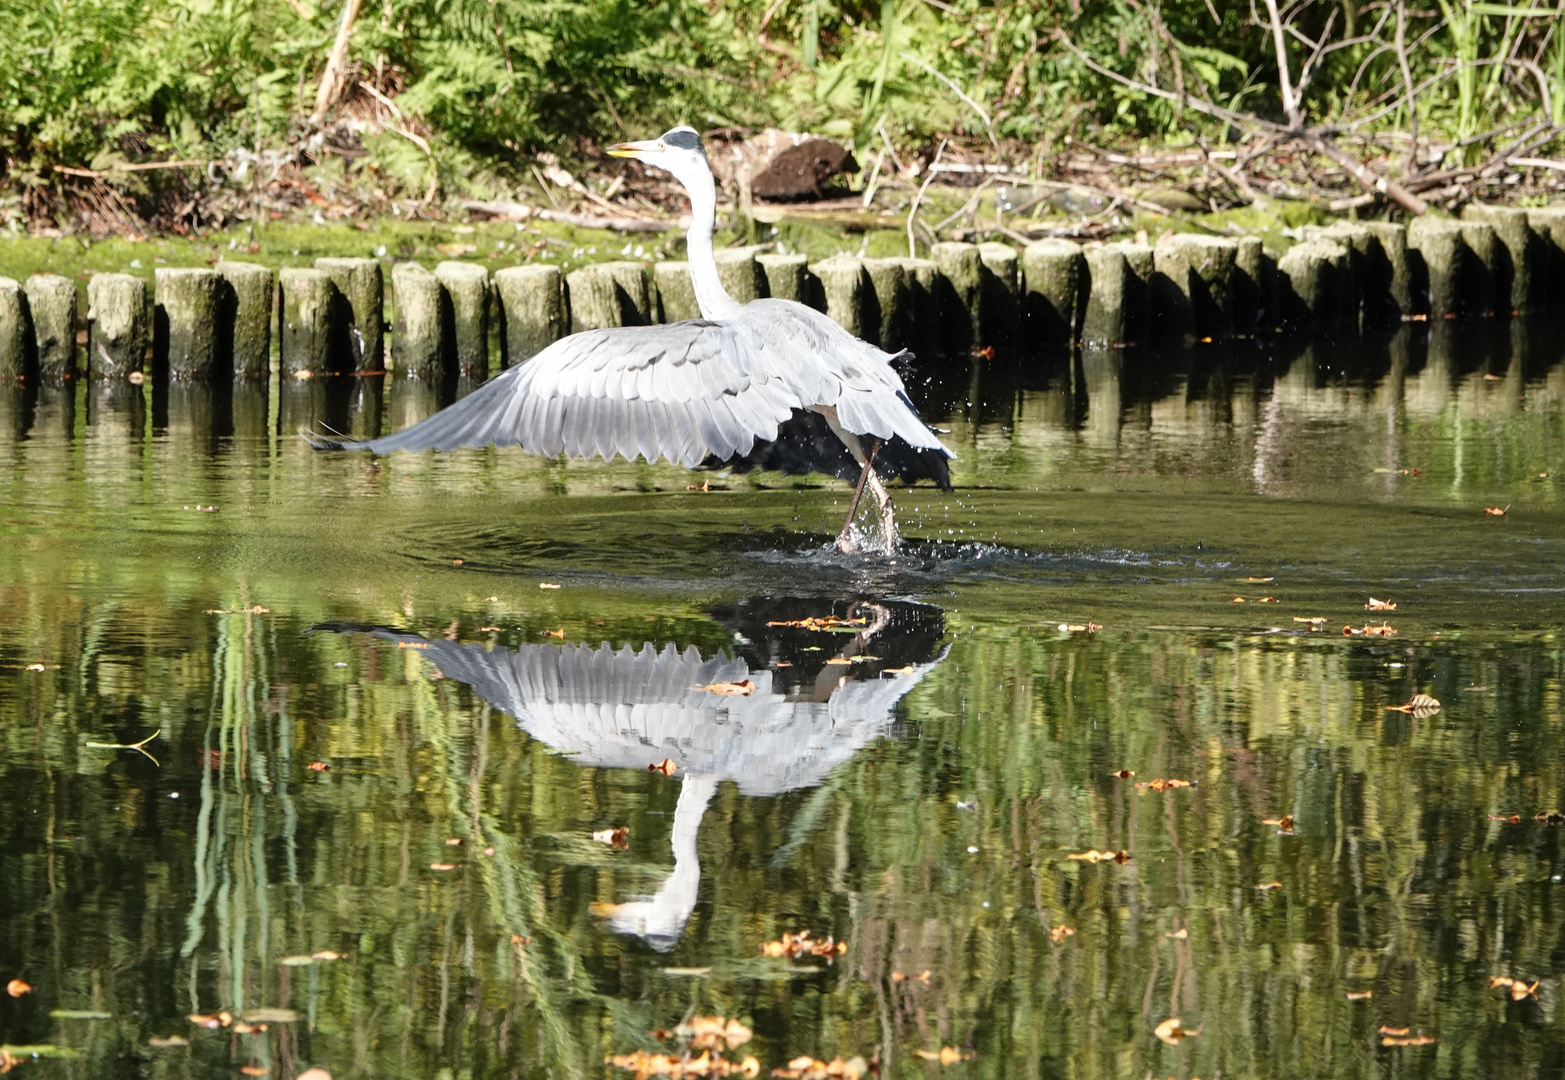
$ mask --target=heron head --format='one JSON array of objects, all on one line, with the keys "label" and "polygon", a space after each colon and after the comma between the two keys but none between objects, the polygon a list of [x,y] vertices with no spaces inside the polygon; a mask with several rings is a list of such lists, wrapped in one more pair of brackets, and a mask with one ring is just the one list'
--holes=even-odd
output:
[{"label": "heron head", "polygon": [[613,157],[632,158],[668,171],[683,181],[699,172],[710,172],[699,134],[691,127],[681,126],[669,130],[656,139],[620,143],[607,147],[607,153]]}]

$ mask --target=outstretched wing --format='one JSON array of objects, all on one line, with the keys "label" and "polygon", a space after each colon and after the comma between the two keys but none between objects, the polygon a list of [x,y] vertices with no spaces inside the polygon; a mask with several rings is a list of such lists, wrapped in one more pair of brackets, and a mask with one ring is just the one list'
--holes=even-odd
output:
[{"label": "outstretched wing", "polygon": [[367,450],[380,455],[392,451],[516,445],[543,456],[647,458],[694,467],[710,456],[725,458],[749,452],[755,442],[776,439],[778,426],[803,404],[787,380],[767,364],[753,364],[752,348],[733,324],[697,320],[666,325],[593,330],[562,338],[524,364],[508,370],[444,410],[403,431],[363,442],[310,436],[319,449]]},{"label": "outstretched wing", "polygon": [[933,450],[954,458],[918,415],[891,361],[897,358],[850,334],[826,315],[797,302],[776,298],[748,303],[730,325],[751,347],[750,367],[787,384],[805,406],[834,406],[841,428],[859,435],[873,435],[885,441],[897,436],[915,450]]}]

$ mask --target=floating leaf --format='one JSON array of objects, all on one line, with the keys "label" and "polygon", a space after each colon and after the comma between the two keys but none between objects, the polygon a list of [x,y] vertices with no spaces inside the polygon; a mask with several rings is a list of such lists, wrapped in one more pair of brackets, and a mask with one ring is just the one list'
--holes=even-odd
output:
[{"label": "floating leaf", "polygon": [[591,832],[591,838],[595,841],[621,849],[628,848],[628,827],[623,826]]},{"label": "floating leaf", "polygon": [[1282,888],[1281,882],[1277,881],[1259,884],[1254,887],[1259,891],[1276,891]]},{"label": "floating leaf", "polygon": [[908,980],[918,981],[926,985],[930,983],[932,977],[932,973],[930,969],[926,969],[916,976],[911,976],[899,971],[893,971],[891,974],[891,982],[896,983]]},{"label": "floating leaf", "polygon": [[671,758],[666,758],[661,762],[647,766],[649,772],[660,773],[666,777],[671,775],[679,768]]},{"label": "floating leaf", "polygon": [[1484,507],[1484,514],[1491,516],[1505,516],[1510,508],[1508,503],[1504,508]]},{"label": "floating leaf", "polygon": [[1100,862],[1113,861],[1122,865],[1131,859],[1131,855],[1126,850],[1114,851],[1099,851],[1095,849],[1091,849],[1085,852],[1068,854],[1067,858],[1071,860],[1084,861],[1095,864]]},{"label": "floating leaf", "polygon": [[1297,623],[1302,623],[1307,624],[1313,629],[1318,629],[1327,622],[1326,617],[1304,617],[1294,616],[1293,621]]},{"label": "floating leaf", "polygon": [[246,1065],[240,1067],[239,1072],[244,1075],[257,1077],[261,1076],[265,1076],[269,1074],[269,1070],[265,1067],[254,1065]]},{"label": "floating leaf", "polygon": [[321,772],[329,771],[330,765],[321,761],[313,761],[307,767],[308,771]]},{"label": "floating leaf", "polygon": [[189,1046],[189,1040],[181,1036],[175,1035],[166,1037],[153,1037],[148,1040],[148,1045],[155,1048],[185,1047]]},{"label": "floating leaf", "polygon": [[1294,820],[1292,815],[1283,815],[1282,817],[1274,819],[1263,819],[1262,824],[1277,826],[1280,831],[1286,833],[1292,833],[1294,826]]},{"label": "floating leaf", "polygon": [[1511,815],[1489,815],[1489,820],[1494,821],[1498,821],[1513,824],[1520,824],[1522,820],[1521,816],[1516,813]]},{"label": "floating leaf", "polygon": [[1507,989],[1512,1001],[1520,1001],[1530,996],[1536,998],[1538,994],[1539,981],[1535,981],[1529,984],[1522,980],[1504,976],[1491,977],[1489,984],[1490,988],[1502,987]]},{"label": "floating leaf", "polygon": [[1377,1034],[1399,1037],[1407,1036],[1411,1030],[1406,1027],[1396,1028],[1383,1025],[1378,1029]]},{"label": "floating leaf", "polygon": [[1431,696],[1420,693],[1415,693],[1408,702],[1402,705],[1386,707],[1388,711],[1400,711],[1421,718],[1431,715],[1440,709],[1441,703]]},{"label": "floating leaf", "polygon": [[1170,939],[1183,941],[1188,939],[1188,928],[1181,928],[1175,931],[1165,933],[1164,937]]},{"label": "floating leaf", "polygon": [[1180,1018],[1172,1017],[1158,1024],[1153,1033],[1161,1041],[1170,1045],[1178,1045],[1184,1038],[1198,1036],[1202,1029],[1189,1030],[1182,1028]]},{"label": "floating leaf", "polygon": [[718,695],[739,696],[749,696],[755,691],[755,683],[749,679],[733,682],[716,682],[702,687],[706,692]]},{"label": "floating leaf", "polygon": [[558,590],[562,588],[562,586],[556,583],[540,582],[539,585],[540,590]]},{"label": "floating leaf", "polygon": [[1275,576],[1267,576],[1261,577],[1251,576],[1244,579],[1250,583],[1270,583],[1275,580]]},{"label": "floating leaf", "polygon": [[1158,778],[1151,781],[1136,784],[1137,789],[1148,789],[1160,793],[1166,790],[1192,787],[1191,782],[1172,778],[1166,779]]},{"label": "floating leaf", "polygon": [[1065,925],[1050,928],[1050,936],[1053,943],[1058,944],[1067,938],[1075,935],[1077,931],[1073,928]]},{"label": "floating leaf", "polygon": [[637,1080],[644,1080],[653,1076],[679,1080],[694,1078],[737,1076],[752,1078],[759,1074],[760,1066],[755,1057],[747,1057],[741,1062],[731,1062],[721,1057],[713,1057],[708,1049],[699,1058],[677,1057],[664,1053],[652,1054],[644,1050],[638,1050],[629,1054],[607,1057],[604,1062],[632,1073]]},{"label": "floating leaf", "polygon": [[1397,606],[1396,602],[1382,600],[1381,601],[1371,596],[1365,606],[1365,610],[1395,610]]},{"label": "floating leaf", "polygon": [[1121,769],[1109,774],[1109,775],[1118,779],[1125,780],[1132,778],[1136,774],[1133,770],[1127,769]]},{"label": "floating leaf", "polygon": [[1367,624],[1360,628],[1356,628],[1349,626],[1343,626],[1342,635],[1346,637],[1362,636],[1367,637],[1390,637],[1396,635],[1396,630],[1387,624]]},{"label": "floating leaf", "polygon": [[244,1012],[243,1019],[253,1023],[287,1023],[296,1022],[299,1018],[299,1014],[294,1009],[277,1007],[261,1007]]},{"label": "floating leaf", "polygon": [[717,1048],[719,1043],[725,1043],[730,1050],[750,1041],[753,1036],[752,1030],[735,1018],[695,1016],[675,1027],[674,1034],[679,1038],[688,1040],[692,1049]]},{"label": "floating leaf", "polygon": [[554,630],[547,630],[542,632],[543,635],[562,639],[566,636],[565,628],[559,628]]},{"label": "floating leaf", "polygon": [[1373,991],[1347,991],[1346,998],[1349,1002],[1368,1000],[1372,999],[1373,995]]},{"label": "floating leaf", "polygon": [[853,662],[849,658],[837,656],[826,659],[825,663],[828,665],[849,665]]},{"label": "floating leaf", "polygon": [[1565,815],[1557,811],[1546,811],[1535,814],[1535,820],[1550,825],[1558,825],[1565,821]]},{"label": "floating leaf", "polygon": [[773,1069],[771,1075],[786,1080],[851,1080],[857,1080],[872,1070],[870,1066],[860,1055],[846,1060],[839,1057],[829,1062],[804,1056],[790,1060],[785,1067]]},{"label": "floating leaf", "polygon": [[1439,1042],[1438,1038],[1421,1034],[1409,1037],[1388,1035],[1383,1037],[1380,1044],[1384,1047],[1417,1047],[1431,1045]]},{"label": "floating leaf", "polygon": [[823,617],[808,617],[797,620],[768,621],[767,627],[787,627],[821,631],[835,630],[841,628],[860,628],[866,626],[868,622],[867,618],[840,618],[833,615]]},{"label": "floating leaf", "polygon": [[18,998],[33,991],[34,987],[19,978],[13,978],[6,984],[6,990],[8,994],[14,998]]},{"label": "floating leaf", "polygon": [[923,1060],[937,1062],[944,1067],[961,1061],[970,1060],[975,1056],[972,1052],[962,1052],[953,1047],[945,1046],[938,1051],[932,1051],[920,1049],[914,1051],[915,1056]]},{"label": "floating leaf", "polygon": [[430,864],[430,870],[438,872],[447,872],[455,869],[457,865],[448,863],[435,862]]},{"label": "floating leaf", "polygon": [[46,666],[41,663],[34,663],[26,665],[26,670],[32,672],[42,672],[46,670]]},{"label": "floating leaf", "polygon": [[227,1026],[232,1020],[231,1014],[225,1012],[217,1014],[187,1014],[187,1020],[199,1027],[212,1030]]},{"label": "floating leaf", "polygon": [[1101,624],[1097,624],[1090,621],[1084,624],[1064,623],[1058,625],[1058,630],[1062,632],[1070,632],[1077,633],[1081,632],[1094,633],[1102,628]]},{"label": "floating leaf", "polygon": [[794,934],[784,933],[780,939],[764,943],[761,947],[762,953],[769,957],[795,959],[802,956],[812,956],[825,958],[829,961],[846,952],[847,946],[845,942],[838,942],[830,935],[824,939],[814,939],[807,929]]},{"label": "floating leaf", "polygon": [[324,962],[329,962],[341,959],[341,955],[331,950],[321,950],[312,954],[312,959]]}]

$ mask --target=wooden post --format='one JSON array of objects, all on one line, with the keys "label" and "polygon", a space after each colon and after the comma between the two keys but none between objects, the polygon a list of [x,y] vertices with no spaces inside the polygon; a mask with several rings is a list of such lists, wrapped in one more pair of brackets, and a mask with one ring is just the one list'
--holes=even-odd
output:
[{"label": "wooden post", "polygon": [[70,278],[53,274],[34,274],[28,278],[24,286],[31,316],[35,346],[34,354],[40,376],[44,382],[57,384],[75,378],[77,366],[76,323],[77,309],[77,295],[74,282]]},{"label": "wooden post", "polygon": [[907,346],[911,337],[908,282],[906,268],[901,259],[893,258],[863,259],[863,264],[869,287],[865,293],[866,307],[864,323],[869,339],[888,351],[896,351]]},{"label": "wooden post", "polygon": [[335,373],[340,360],[331,356],[331,320],[333,312],[335,288],[329,275],[324,271],[311,268],[286,267],[279,274],[280,292],[279,319],[280,367],[283,377],[309,378]]},{"label": "wooden post", "polygon": [[1152,320],[1152,303],[1153,281],[1156,274],[1156,256],[1152,246],[1122,242],[1119,247],[1124,256],[1130,274],[1124,291],[1126,341],[1137,343],[1147,342],[1153,335]]},{"label": "wooden post", "polygon": [[563,279],[558,265],[540,263],[500,269],[494,275],[494,288],[498,299],[502,366],[509,367],[523,362],[540,352],[562,335],[567,324],[563,292]]},{"label": "wooden post", "polygon": [[1159,243],[1155,249],[1154,314],[1163,332],[1158,336],[1175,337],[1183,335],[1214,339],[1232,336],[1234,329],[1233,306],[1233,283],[1238,247],[1235,239],[1194,234],[1177,234]]},{"label": "wooden post", "polygon": [[1334,242],[1318,239],[1295,244],[1278,263],[1280,284],[1285,284],[1283,321],[1302,330],[1331,325],[1341,320],[1343,308],[1339,289],[1351,256],[1346,248]]},{"label": "wooden post", "polygon": [[[1362,222],[1361,226],[1373,234],[1379,242],[1385,280],[1383,294],[1372,265],[1370,272],[1371,276],[1366,285],[1365,315],[1369,320],[1396,322],[1416,313],[1412,268],[1409,253],[1407,226],[1398,223],[1376,222]],[[1371,293],[1377,296],[1371,304]]]},{"label": "wooden post", "polygon": [[139,380],[143,371],[145,355],[151,340],[151,317],[146,279],[126,274],[103,273],[94,275],[88,282],[88,316],[89,332],[87,369],[91,378],[123,379],[134,376]]},{"label": "wooden post", "polygon": [[942,345],[951,354],[964,354],[980,342],[983,324],[983,283],[982,262],[976,245],[956,242],[941,242],[934,245],[931,253],[938,270],[936,282],[938,306],[942,329]]},{"label": "wooden post", "polygon": [[25,378],[28,373],[30,327],[27,315],[27,299],[21,285],[13,279],[0,277],[0,380],[15,381]]},{"label": "wooden post", "polygon": [[435,276],[417,262],[399,262],[393,266],[392,278],[395,319],[391,351],[395,370],[408,377],[425,380],[439,380],[445,373],[442,354],[442,321],[443,289]]},{"label": "wooden post", "polygon": [[762,254],[755,257],[764,276],[767,290],[766,296],[805,302],[807,297],[807,256],[800,254]]},{"label": "wooden post", "polygon": [[360,372],[384,371],[383,329],[384,325],[384,281],[380,262],[373,258],[323,258],[315,259],[315,267],[329,273],[336,289],[335,302],[338,308],[334,325],[335,334],[334,349],[352,359],[352,370]]},{"label": "wooden post", "polygon": [[[1067,240],[1054,238],[1036,241],[1025,248],[1021,256],[1022,295],[1020,306],[1020,325],[1026,340],[1034,345],[1048,347],[1069,346],[1076,340],[1080,315],[1087,288],[1088,264],[1080,246]],[[1123,255],[1116,252],[1116,257],[1123,263]]]},{"label": "wooden post", "polygon": [[1552,306],[1565,305],[1565,206],[1556,205],[1527,211],[1528,221],[1540,244],[1540,265],[1536,272],[1542,280],[1538,294],[1541,302]]},{"label": "wooden post", "polygon": [[840,253],[813,265],[810,269],[820,279],[826,302],[826,314],[855,337],[864,337],[866,332],[864,299],[868,289],[863,261],[857,256]]},{"label": "wooden post", "polygon": [[1233,318],[1235,334],[1252,335],[1260,328],[1262,318],[1268,314],[1263,280],[1266,270],[1266,258],[1261,237],[1251,235],[1237,238],[1233,286]]},{"label": "wooden post", "polygon": [[1417,276],[1414,300],[1421,312],[1427,314],[1431,321],[1454,317],[1463,303],[1462,291],[1467,252],[1459,222],[1425,216],[1414,219],[1408,226],[1407,235],[1408,247],[1418,254],[1415,269]]},{"label": "wooden post", "polygon": [[1129,311],[1129,293],[1135,286],[1134,277],[1121,245],[1089,245],[1082,252],[1086,268],[1087,298],[1080,333],[1082,347],[1101,347],[1123,345],[1129,341],[1127,318]]},{"label": "wooden post", "polygon": [[1492,228],[1501,247],[1500,265],[1495,298],[1497,308],[1503,313],[1525,313],[1536,303],[1536,283],[1539,278],[1538,265],[1542,260],[1541,243],[1528,223],[1528,211],[1520,208],[1488,206],[1470,203],[1463,210],[1463,220],[1487,224]]},{"label": "wooden post", "polygon": [[654,288],[658,298],[658,320],[664,324],[697,319],[700,315],[691,278],[689,263],[682,261],[670,261],[653,264]]},{"label": "wooden post", "polygon": [[488,342],[490,289],[487,269],[477,264],[444,260],[436,266],[434,274],[445,292],[442,307],[442,336],[445,355],[453,359],[459,376],[478,381],[487,379],[489,360]]},{"label": "wooden post", "polygon": [[752,247],[720,249],[714,253],[720,281],[727,292],[739,303],[745,304],[768,295],[766,288],[766,275],[756,260],[756,250]]},{"label": "wooden post", "polygon": [[240,379],[266,379],[270,373],[271,324],[276,292],[275,278],[270,268],[256,264],[222,261],[215,267],[221,279],[218,289],[217,334],[219,365]]},{"label": "wooden post", "polygon": [[1508,271],[1504,258],[1504,248],[1493,226],[1484,222],[1464,221],[1460,224],[1461,235],[1469,253],[1465,263],[1466,271],[1461,287],[1462,295],[1467,301],[1463,314],[1473,316],[1494,316],[1504,303],[1508,307],[1510,286]]},{"label": "wooden post", "polygon": [[205,380],[213,374],[217,357],[217,321],[219,274],[208,268],[160,267],[155,272],[154,352],[155,370],[175,380]]},{"label": "wooden post", "polygon": [[940,329],[938,298],[938,269],[933,260],[920,258],[899,258],[904,270],[909,314],[907,322],[909,337],[907,345],[921,356],[938,353]]},{"label": "wooden post", "polygon": [[1014,340],[1018,317],[1018,300],[1020,269],[1018,253],[1012,246],[1003,243],[987,242],[978,245],[984,293],[982,304],[983,323],[979,329],[982,342],[1007,344]]},{"label": "wooden post", "polygon": [[642,264],[634,262],[608,262],[583,267],[566,275],[566,288],[569,299],[573,332],[607,327],[645,325],[651,322],[650,297]]}]

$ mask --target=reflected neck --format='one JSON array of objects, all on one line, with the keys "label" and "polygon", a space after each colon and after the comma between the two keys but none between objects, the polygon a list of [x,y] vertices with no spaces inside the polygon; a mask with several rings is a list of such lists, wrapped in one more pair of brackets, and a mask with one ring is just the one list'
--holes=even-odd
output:
[{"label": "reflected neck", "polygon": [[691,224],[687,232],[687,255],[695,297],[702,317],[709,320],[731,319],[741,312],[743,306],[731,297],[721,283],[713,251],[716,211],[715,182],[703,160],[701,169],[692,177],[679,177],[686,189],[691,202]]}]

